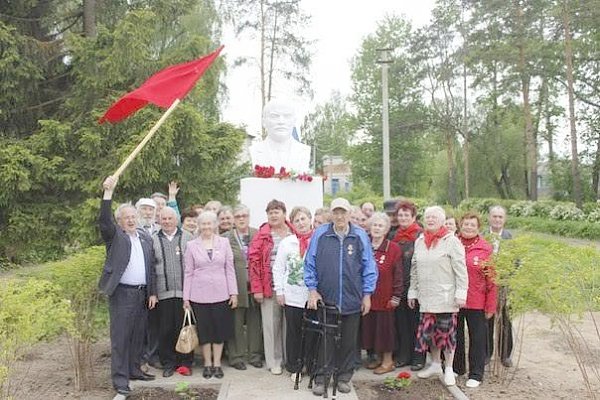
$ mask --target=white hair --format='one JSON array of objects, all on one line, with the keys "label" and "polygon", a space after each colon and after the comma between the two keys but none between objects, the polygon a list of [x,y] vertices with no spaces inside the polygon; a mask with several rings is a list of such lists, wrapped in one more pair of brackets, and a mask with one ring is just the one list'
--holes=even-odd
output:
[{"label": "white hair", "polygon": [[503,206],[499,205],[495,205],[490,207],[488,213],[489,211],[489,215],[490,214],[495,211],[501,211],[506,217],[507,212],[505,208]]},{"label": "white hair", "polygon": [[240,212],[250,212],[249,208],[245,205],[243,204],[238,204],[233,208],[233,212],[234,214]]},{"label": "white hair", "polygon": [[439,222],[442,224],[445,222],[446,218],[446,214],[443,208],[439,206],[430,206],[432,207],[427,207],[424,212],[424,216],[430,215],[434,215],[438,217]]},{"label": "white hair", "polygon": [[368,227],[371,228],[372,224],[377,220],[383,221],[386,225],[386,229],[390,228],[391,223],[390,219],[388,215],[382,212],[376,212],[368,219],[367,224]]},{"label": "white hair", "polygon": [[177,218],[177,213],[173,208],[169,207],[164,207],[161,211],[161,216],[164,215],[166,214],[164,213],[170,213]]},{"label": "white hair", "polygon": [[213,225],[217,226],[217,214],[211,211],[203,211],[198,217],[198,222],[201,223],[205,221],[209,221],[213,223]]},{"label": "white hair", "polygon": [[118,206],[114,213],[115,219],[118,220],[121,218],[121,215],[124,210],[128,208],[131,208],[137,211],[135,207],[130,203],[123,203]]}]

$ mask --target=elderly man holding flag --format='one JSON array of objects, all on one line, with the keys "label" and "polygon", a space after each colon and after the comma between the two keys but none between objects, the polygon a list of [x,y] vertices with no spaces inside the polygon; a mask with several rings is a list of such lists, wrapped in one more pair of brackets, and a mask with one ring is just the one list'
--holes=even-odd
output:
[{"label": "elderly man holding flag", "polygon": [[189,92],[223,49],[223,45],[211,54],[193,61],[168,67],[158,72],[142,84],[138,89],[126,94],[110,107],[99,121],[116,123],[128,117],[149,103],[168,109],[113,175],[107,178],[103,184],[104,192],[99,221],[101,233],[107,247],[107,255],[99,285],[100,289],[109,297],[110,330],[111,344],[111,375],[113,386],[117,392],[115,399],[127,398],[131,391],[129,381],[133,379],[150,380],[155,377],[141,371],[140,364],[145,327],[147,309],[153,309],[158,303],[152,241],[145,231],[137,228],[136,211],[134,207],[126,204],[119,207],[115,213],[117,224],[111,218],[111,201],[113,192],[120,175],[137,155],[179,103]]}]

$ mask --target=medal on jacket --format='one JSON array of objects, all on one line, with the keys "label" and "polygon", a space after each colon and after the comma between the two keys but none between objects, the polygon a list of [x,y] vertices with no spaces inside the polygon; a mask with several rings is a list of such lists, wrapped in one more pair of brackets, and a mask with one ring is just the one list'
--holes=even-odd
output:
[{"label": "medal on jacket", "polygon": [[479,262],[479,257],[477,256],[475,256],[473,260],[474,265],[477,266],[478,266]]},{"label": "medal on jacket", "polygon": [[176,246],[175,253],[178,257],[180,254],[181,253],[180,248],[179,246]]},{"label": "medal on jacket", "polygon": [[352,244],[349,244],[347,248],[348,255],[352,255],[354,250]]},{"label": "medal on jacket", "polygon": [[382,254],[379,260],[380,265],[381,264],[384,264],[386,256],[385,254]]}]

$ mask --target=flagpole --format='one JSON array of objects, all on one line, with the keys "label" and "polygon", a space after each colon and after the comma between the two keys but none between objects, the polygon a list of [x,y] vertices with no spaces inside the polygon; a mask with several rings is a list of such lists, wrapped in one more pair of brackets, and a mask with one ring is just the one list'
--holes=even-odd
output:
[{"label": "flagpole", "polygon": [[144,138],[115,172],[112,176],[117,179],[135,158],[164,122],[178,105],[180,103],[180,99],[176,99],[156,123],[150,130]]}]

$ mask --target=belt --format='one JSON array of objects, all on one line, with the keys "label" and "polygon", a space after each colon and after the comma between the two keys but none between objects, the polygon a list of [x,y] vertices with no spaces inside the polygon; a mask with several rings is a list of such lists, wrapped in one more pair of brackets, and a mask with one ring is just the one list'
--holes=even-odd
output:
[{"label": "belt", "polygon": [[137,285],[131,285],[127,284],[119,283],[119,286],[125,288],[129,289],[144,290],[146,289],[146,285],[145,284]]}]

